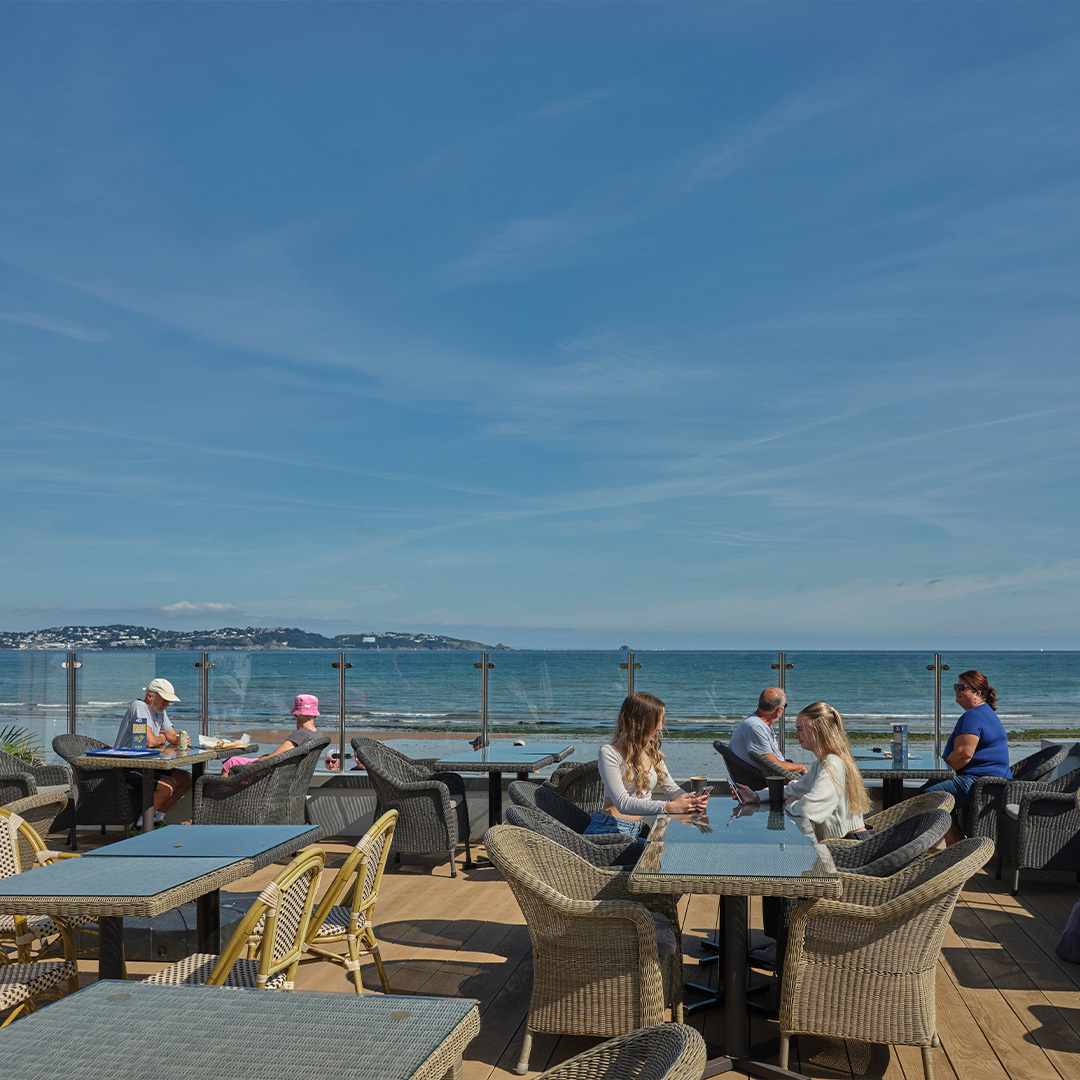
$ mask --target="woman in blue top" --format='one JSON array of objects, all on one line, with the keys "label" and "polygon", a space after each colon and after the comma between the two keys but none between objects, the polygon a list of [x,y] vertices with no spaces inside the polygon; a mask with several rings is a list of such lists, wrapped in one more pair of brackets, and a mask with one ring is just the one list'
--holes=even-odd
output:
[{"label": "woman in blue top", "polygon": [[[1007,778],[1011,776],[1006,733],[993,707],[997,699],[996,691],[981,672],[972,670],[962,673],[954,686],[956,701],[964,710],[942,752],[946,763],[957,775],[952,779],[928,783],[922,790],[942,790],[953,793],[957,808],[967,806],[974,781],[982,776],[995,776]],[[963,835],[955,821],[944,839],[947,845],[957,842]]]}]

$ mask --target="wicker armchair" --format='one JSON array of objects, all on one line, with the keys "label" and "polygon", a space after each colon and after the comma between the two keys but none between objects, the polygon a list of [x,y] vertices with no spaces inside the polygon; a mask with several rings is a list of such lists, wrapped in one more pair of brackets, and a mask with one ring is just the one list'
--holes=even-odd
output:
[{"label": "wicker armchair", "polygon": [[766,787],[766,778],[764,773],[758,768],[750,764],[732,752],[727,744],[720,740],[714,740],[713,745],[715,750],[722,755],[730,777],[736,783],[742,784],[756,791]]},{"label": "wicker armchair", "polygon": [[787,1069],[791,1035],[811,1034],[879,1043],[920,1046],[926,1080],[932,1080],[932,1046],[938,1045],[935,1005],[936,967],[944,934],[963,884],[991,858],[994,843],[982,837],[962,841],[887,879],[844,876],[844,900],[818,900],[799,903],[791,922],[780,1010],[780,1066]]},{"label": "wicker armchair", "polygon": [[[636,839],[622,834],[603,834],[595,837],[582,835],[537,808],[512,804],[506,808],[504,816],[507,823],[536,833],[546,837],[597,867],[608,868],[631,868],[636,864],[643,850],[643,844]],[[615,844],[608,843],[600,844],[592,841],[609,838],[616,840]]]},{"label": "wicker armchair", "polygon": [[957,812],[958,825],[967,836],[986,836],[998,843],[1000,835],[1000,822],[1007,802],[1006,793],[1009,786],[1013,781],[1035,782],[1047,779],[1065,759],[1068,751],[1066,746],[1054,745],[1042,749],[1012,764],[1010,769],[1011,778],[987,776],[978,778],[971,789],[968,805]]},{"label": "wicker armchair", "polygon": [[228,774],[205,774],[196,781],[193,791],[193,821],[197,824],[286,824],[301,825],[306,823],[306,797],[309,785],[322,751],[330,742],[328,737],[322,736],[282,753],[234,767]]},{"label": "wicker armchair", "polygon": [[[76,959],[73,943],[68,942],[68,934],[77,928],[88,933],[96,920],[90,915],[61,917],[43,915],[0,915],[0,941],[14,946],[19,963],[25,964],[42,959],[61,948],[67,958]],[[78,858],[75,854],[50,852],[30,823],[14,809],[17,803],[0,809],[0,877],[8,877],[63,858]],[[31,813],[46,799],[52,800],[53,807],[60,805],[57,800],[67,801],[63,793],[42,793],[21,802],[31,804]],[[32,950],[35,940],[41,944],[41,950],[36,959]],[[73,991],[79,989],[76,977],[68,987]]]},{"label": "wicker armchair", "polygon": [[702,1038],[695,1029],[681,1024],[665,1023],[638,1030],[605,1042],[584,1052],[541,1074],[535,1080],[701,1080],[706,1060],[706,1048]]},{"label": "wicker armchair", "polygon": [[597,760],[578,763],[566,762],[560,764],[550,778],[542,784],[575,804],[587,813],[591,814],[602,809],[604,801],[604,791]]},{"label": "wicker armchair", "polygon": [[71,768],[74,805],[72,810],[69,843],[73,849],[77,848],[77,828],[81,825],[98,825],[102,826],[119,825],[126,831],[141,813],[137,798],[132,796],[123,771],[114,768],[86,769],[76,765],[77,759],[92,750],[105,748],[109,745],[89,736],[73,734],[62,734],[53,739],[53,749]]},{"label": "wicker armchair", "polygon": [[894,874],[925,854],[944,837],[951,824],[951,814],[940,808],[921,812],[908,817],[862,841],[825,841],[838,871],[846,871],[866,876],[883,877]]},{"label": "wicker armchair", "polygon": [[917,794],[875,814],[865,818],[865,824],[879,831],[894,825],[907,818],[926,810],[941,809],[951,813],[954,808],[955,800],[951,793],[940,791],[935,791]]},{"label": "wicker armchair", "polygon": [[[351,973],[356,994],[363,993],[360,959],[361,953],[372,956],[383,992],[389,995],[391,991],[373,928],[372,917],[398,816],[396,811],[389,811],[378,819],[347,856],[313,914],[305,947],[306,953],[342,966]],[[347,942],[348,956],[328,950],[327,946],[342,941]]]},{"label": "wicker armchair", "polygon": [[53,786],[62,785],[70,789],[72,782],[71,771],[66,765],[56,764],[31,764],[4,751],[0,751],[0,805],[36,794],[39,786]]},{"label": "wicker armchair", "polygon": [[[1080,774],[1076,773],[1046,785],[1015,783],[1008,790],[1008,801],[1001,819],[998,870],[1000,877],[1002,864],[1007,862],[1013,871],[1012,894],[1018,893],[1020,869],[1035,869],[1076,872],[1080,878]],[[1054,789],[1054,782],[1061,787]]]},{"label": "wicker armchair", "polygon": [[459,844],[465,844],[466,863],[471,863],[469,818],[464,782],[459,774],[434,772],[377,740],[359,737],[352,739],[354,753],[371,778],[377,793],[377,815],[395,809],[399,815],[390,850],[399,858],[401,854],[444,853],[449,859],[451,876],[456,877],[455,851]]},{"label": "wicker armchair", "polygon": [[[296,970],[304,950],[313,905],[324,864],[325,854],[322,848],[310,847],[298,854],[263,890],[236,928],[222,954],[193,954],[147,978],[145,982],[252,988],[272,990],[292,989]],[[260,926],[264,929],[259,939],[257,960],[242,956],[254,931]]]},{"label": "wicker armchair", "polygon": [[[517,1072],[526,1073],[534,1031],[609,1037],[664,1021],[665,1007],[670,1004],[674,1021],[682,1021],[682,954],[678,920],[650,910],[642,899],[630,895],[627,875],[595,867],[545,837],[506,824],[490,828],[484,840],[489,857],[511,886],[529,929],[533,947],[533,988]],[[671,911],[673,897],[656,897],[657,905]]]}]

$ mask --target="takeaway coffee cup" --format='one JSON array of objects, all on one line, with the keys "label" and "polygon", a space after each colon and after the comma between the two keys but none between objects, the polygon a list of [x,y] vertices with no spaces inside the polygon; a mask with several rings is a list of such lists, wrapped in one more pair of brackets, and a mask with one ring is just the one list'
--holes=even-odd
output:
[{"label": "takeaway coffee cup", "polygon": [[771,808],[778,809],[783,807],[785,799],[786,781],[784,778],[775,778],[771,777],[767,779],[769,794],[769,803]]},{"label": "takeaway coffee cup", "polygon": [[709,783],[707,777],[699,776],[693,776],[689,778],[690,789],[692,794],[698,795],[705,791]]}]

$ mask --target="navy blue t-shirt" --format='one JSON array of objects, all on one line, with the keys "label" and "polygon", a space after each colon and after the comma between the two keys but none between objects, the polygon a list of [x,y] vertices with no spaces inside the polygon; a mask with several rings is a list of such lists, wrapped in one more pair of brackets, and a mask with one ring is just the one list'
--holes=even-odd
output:
[{"label": "navy blue t-shirt", "polygon": [[946,759],[952,753],[956,736],[964,734],[976,734],[979,740],[975,753],[967,765],[957,771],[959,775],[1011,777],[1006,733],[997,715],[988,704],[984,703],[962,713],[944,748],[943,755]]}]

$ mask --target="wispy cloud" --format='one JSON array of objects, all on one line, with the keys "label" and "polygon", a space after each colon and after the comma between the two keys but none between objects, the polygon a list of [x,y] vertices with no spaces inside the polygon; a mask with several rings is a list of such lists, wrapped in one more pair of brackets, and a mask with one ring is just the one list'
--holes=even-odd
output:
[{"label": "wispy cloud", "polygon": [[64,320],[50,318],[26,311],[17,312],[7,311],[0,311],[0,320],[35,328],[77,340],[94,343],[103,343],[108,341],[109,337],[99,331]]},{"label": "wispy cloud", "polygon": [[231,603],[204,601],[200,602],[180,601],[170,604],[162,605],[160,609],[164,614],[173,616],[194,615],[242,615],[243,611]]}]

